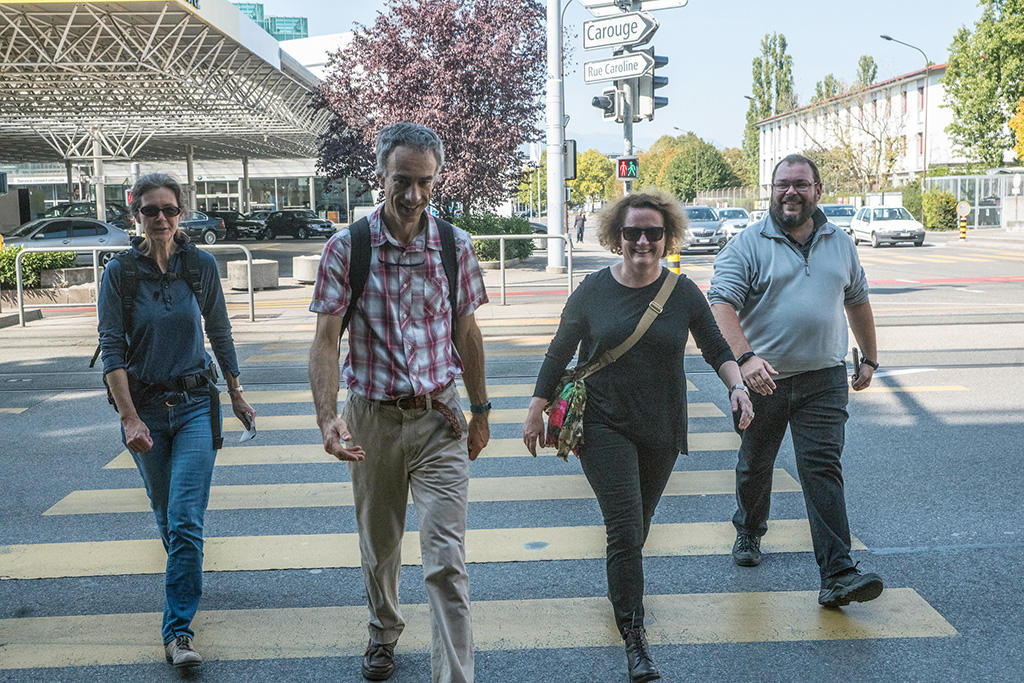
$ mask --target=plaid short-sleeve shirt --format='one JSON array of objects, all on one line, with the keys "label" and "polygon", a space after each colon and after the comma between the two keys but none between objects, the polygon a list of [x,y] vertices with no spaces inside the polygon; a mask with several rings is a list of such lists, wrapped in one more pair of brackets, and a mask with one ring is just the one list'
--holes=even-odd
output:
[{"label": "plaid short-sleeve shirt", "polygon": [[[382,206],[369,217],[371,253],[367,283],[348,324],[349,350],[344,361],[342,377],[349,390],[370,399],[383,400],[425,394],[445,385],[461,373],[463,366],[453,343],[448,284],[441,257],[441,241],[436,221],[428,214],[427,226],[409,245],[401,245],[387,230],[382,219]],[[330,238],[323,250],[310,311],[343,317],[350,302],[349,269],[352,235],[346,227]],[[458,271],[458,290],[456,318],[469,315],[488,300],[482,274],[468,233],[455,227]]]}]

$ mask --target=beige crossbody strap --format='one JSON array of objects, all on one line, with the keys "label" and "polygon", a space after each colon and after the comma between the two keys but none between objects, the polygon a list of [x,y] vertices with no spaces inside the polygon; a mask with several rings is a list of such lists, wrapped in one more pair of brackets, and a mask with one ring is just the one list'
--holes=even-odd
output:
[{"label": "beige crossbody strap", "polygon": [[679,276],[669,271],[657,294],[648,306],[631,335],[616,347],[608,351],[595,361],[584,368],[577,377],[578,380],[584,378],[612,363],[628,351],[643,336],[654,321],[663,310],[664,306],[678,282]]}]

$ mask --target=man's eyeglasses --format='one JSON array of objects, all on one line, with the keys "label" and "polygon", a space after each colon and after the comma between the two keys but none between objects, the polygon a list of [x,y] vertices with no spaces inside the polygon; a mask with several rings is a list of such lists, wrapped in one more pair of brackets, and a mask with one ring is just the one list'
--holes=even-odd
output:
[{"label": "man's eyeglasses", "polygon": [[411,255],[414,254],[418,255],[418,260],[414,262],[405,262],[388,260],[384,253],[386,249],[382,248],[377,250],[378,256],[378,262],[383,265],[401,267],[416,267],[424,265],[426,258],[426,251],[400,251],[397,258],[401,259],[407,253]]},{"label": "man's eyeglasses", "polygon": [[162,212],[164,216],[168,218],[175,217],[181,214],[183,210],[179,207],[170,205],[161,207],[154,205],[141,206],[138,212],[147,217],[154,218]]},{"label": "man's eyeglasses", "polygon": [[778,192],[786,192],[791,187],[799,193],[805,193],[817,184],[803,180],[797,180],[799,181],[787,182],[774,182],[772,185],[774,190]]},{"label": "man's eyeglasses", "polygon": [[639,241],[641,235],[644,235],[649,243],[658,242],[664,238],[665,231],[665,227],[634,227],[630,226],[621,228],[621,233],[624,239],[630,242],[635,242]]}]

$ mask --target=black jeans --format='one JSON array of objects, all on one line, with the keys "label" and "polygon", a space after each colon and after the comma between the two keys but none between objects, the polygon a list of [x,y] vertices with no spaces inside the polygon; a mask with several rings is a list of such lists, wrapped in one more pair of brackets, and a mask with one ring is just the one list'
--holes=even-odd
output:
[{"label": "black jeans", "polygon": [[762,536],[766,533],[769,514],[772,470],[788,424],[793,442],[799,479],[803,490],[815,555],[823,580],[854,566],[850,553],[851,544],[840,458],[844,444],[848,396],[846,372],[844,365],[801,374],[776,381],[777,388],[770,396],[763,396],[752,392],[750,396],[756,417],[748,428],[740,433],[742,438],[736,469],[736,492],[738,508],[732,520],[737,531]]},{"label": "black jeans", "polygon": [[607,536],[607,555],[606,566],[609,596],[620,633],[631,625],[642,626],[644,617],[643,598],[644,587],[642,549],[649,531],[651,519],[673,469],[678,454],[675,446],[650,448],[639,445],[607,426],[599,423],[584,423],[584,444],[581,455],[583,471],[595,493],[603,515]]}]

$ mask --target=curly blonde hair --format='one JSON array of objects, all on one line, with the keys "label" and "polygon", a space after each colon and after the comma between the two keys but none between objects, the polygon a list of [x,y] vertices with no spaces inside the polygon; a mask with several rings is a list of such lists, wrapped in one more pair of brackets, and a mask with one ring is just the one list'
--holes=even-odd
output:
[{"label": "curly blonde hair", "polygon": [[620,238],[621,230],[624,226],[626,212],[633,208],[648,208],[659,212],[662,216],[665,229],[665,251],[662,255],[674,253],[683,236],[686,224],[686,220],[677,199],[666,193],[652,189],[624,196],[603,210],[598,218],[597,236],[600,244],[611,252],[617,254],[622,254]]}]

